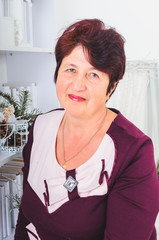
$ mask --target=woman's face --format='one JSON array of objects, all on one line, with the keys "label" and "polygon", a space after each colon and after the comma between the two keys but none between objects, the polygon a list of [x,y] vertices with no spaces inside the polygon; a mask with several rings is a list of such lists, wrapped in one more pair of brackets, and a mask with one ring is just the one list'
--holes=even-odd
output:
[{"label": "woman's face", "polygon": [[80,46],[75,47],[70,54],[63,58],[60,68],[59,68],[56,85],[57,96],[61,105],[63,106],[67,113],[77,117],[90,117],[94,114],[97,114],[105,109],[105,103],[107,99],[108,101],[109,95],[106,96],[107,89],[109,84],[109,78],[108,74],[102,72],[96,69],[88,62],[87,53],[83,51],[82,45],[78,45]]}]

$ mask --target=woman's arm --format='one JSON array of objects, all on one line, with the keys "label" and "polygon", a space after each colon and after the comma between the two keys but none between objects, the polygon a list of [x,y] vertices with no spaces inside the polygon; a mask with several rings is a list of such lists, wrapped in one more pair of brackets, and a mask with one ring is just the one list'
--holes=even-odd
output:
[{"label": "woman's arm", "polygon": [[112,189],[109,194],[107,208],[106,225],[105,236],[104,240],[156,240],[154,226],[158,210],[159,210],[159,184],[154,159],[153,148],[151,140],[147,140],[138,150],[136,156],[123,172],[116,180]]}]

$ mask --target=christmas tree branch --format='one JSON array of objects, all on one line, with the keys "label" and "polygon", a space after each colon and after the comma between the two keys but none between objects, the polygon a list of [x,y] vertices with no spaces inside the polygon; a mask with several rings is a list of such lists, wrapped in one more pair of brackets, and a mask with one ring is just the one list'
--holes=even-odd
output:
[{"label": "christmas tree branch", "polygon": [[7,93],[2,93],[4,92],[0,91],[0,96],[2,96],[8,103],[9,104],[14,106],[15,111],[14,115],[15,114],[16,117],[16,113],[18,112],[18,106],[16,100],[11,96]]},{"label": "christmas tree branch", "polygon": [[40,109],[34,108],[29,114],[27,111],[29,106],[31,102],[29,91],[25,90],[22,90],[19,94],[19,95],[16,100],[13,97],[6,93],[2,93],[4,92],[0,91],[0,96],[4,98],[7,101],[0,104],[0,108],[4,109],[4,108],[9,106],[7,105],[13,105],[15,112],[14,112],[16,119],[22,119],[27,120],[29,126],[31,125],[35,117],[40,113],[39,110]]},{"label": "christmas tree branch", "polygon": [[24,118],[22,117],[26,114],[28,106],[29,105],[31,101],[30,99],[30,95],[28,91],[24,91],[24,90],[20,92],[19,95],[19,101],[17,103],[19,111],[20,110],[17,117],[19,117]]}]

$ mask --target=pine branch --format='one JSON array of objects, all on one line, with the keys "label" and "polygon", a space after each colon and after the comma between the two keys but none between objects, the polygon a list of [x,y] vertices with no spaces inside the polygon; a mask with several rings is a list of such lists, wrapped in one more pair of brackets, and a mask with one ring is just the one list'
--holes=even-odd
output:
[{"label": "pine branch", "polygon": [[35,117],[40,113],[39,110],[40,109],[35,108],[29,113],[27,113],[27,110],[30,103],[31,102],[30,95],[29,91],[25,90],[23,90],[19,93],[19,97],[18,100],[15,99],[8,94],[0,91],[0,96],[1,96],[9,103],[2,103],[0,104],[0,108],[4,109],[4,107],[8,107],[8,105],[13,105],[15,110],[14,114],[15,114],[16,119],[23,119],[28,121],[29,128],[32,123]]},{"label": "pine branch", "polygon": [[2,109],[2,110],[7,107],[9,106],[5,103],[3,101],[0,105],[0,109]]},{"label": "pine branch", "polygon": [[18,105],[16,101],[13,97],[6,93],[3,93],[1,90],[0,92],[0,96],[1,96],[7,101],[9,105],[13,105],[15,110],[15,113],[14,113],[16,117],[16,113],[18,112]]},{"label": "pine branch", "polygon": [[27,109],[30,103],[31,102],[30,97],[29,91],[23,90],[19,93],[19,101],[17,102],[18,106],[19,112],[17,116],[17,117],[24,116],[27,111]]},{"label": "pine branch", "polygon": [[29,127],[30,127],[36,116],[40,113],[39,109],[35,108],[29,113],[25,113],[27,114],[23,115],[23,119],[27,120],[28,122]]}]

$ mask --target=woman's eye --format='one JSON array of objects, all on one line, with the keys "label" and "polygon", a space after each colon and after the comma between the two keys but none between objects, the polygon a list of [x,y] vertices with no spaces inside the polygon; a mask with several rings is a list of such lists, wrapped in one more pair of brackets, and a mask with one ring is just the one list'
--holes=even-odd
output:
[{"label": "woman's eye", "polygon": [[71,68],[66,70],[69,72],[75,72],[75,69]]},{"label": "woman's eye", "polygon": [[91,75],[90,73],[91,77],[98,78],[99,76],[95,73],[91,73]]},{"label": "woman's eye", "polygon": [[100,77],[97,73],[91,72],[87,74],[87,78],[92,84],[93,82],[93,84],[98,82],[100,78]]}]

